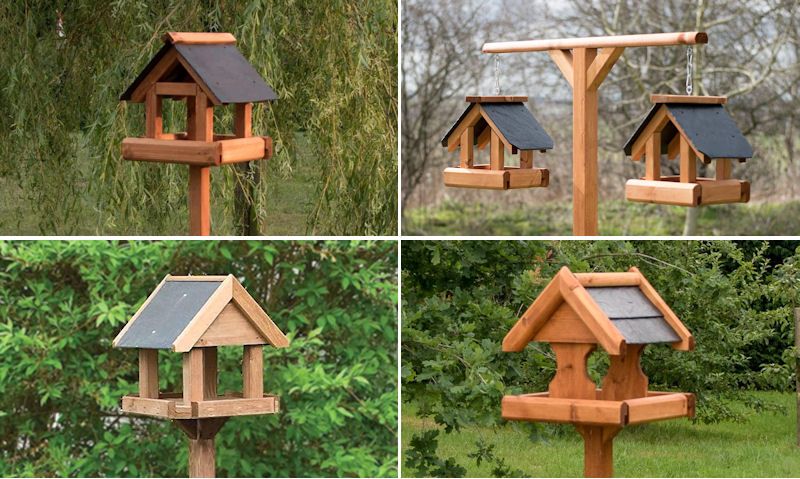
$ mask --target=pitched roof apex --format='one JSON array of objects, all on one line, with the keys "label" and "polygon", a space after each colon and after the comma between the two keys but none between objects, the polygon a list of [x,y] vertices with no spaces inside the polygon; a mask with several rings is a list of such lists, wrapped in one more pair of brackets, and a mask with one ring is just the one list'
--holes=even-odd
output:
[{"label": "pitched roof apex", "polygon": [[232,34],[228,33],[202,32],[167,32],[162,38],[165,43],[172,44],[192,44],[196,45],[203,44],[236,44],[236,39]]}]

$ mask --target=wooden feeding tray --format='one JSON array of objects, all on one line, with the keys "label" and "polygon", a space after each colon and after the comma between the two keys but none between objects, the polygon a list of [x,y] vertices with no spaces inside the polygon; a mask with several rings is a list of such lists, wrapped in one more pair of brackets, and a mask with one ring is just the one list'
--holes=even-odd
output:
[{"label": "wooden feeding tray", "polygon": [[272,138],[261,136],[238,138],[234,135],[214,135],[212,142],[189,140],[186,133],[163,135],[159,138],[125,138],[122,143],[122,155],[125,160],[165,163],[173,163],[200,166],[214,166],[258,160],[272,157]]},{"label": "wooden feeding tray", "polygon": [[[651,101],[655,104],[624,147],[625,151],[634,161],[645,160],[645,176],[640,179],[631,179],[626,184],[626,198],[631,201],[695,207],[703,205],[748,202],[750,195],[750,184],[746,181],[731,178],[733,160],[743,162],[754,154],[751,147],[724,108],[726,97],[708,97],[673,95],[651,95]],[[679,158],[680,176],[662,176],[660,172],[663,154],[669,159]],[[715,178],[697,178],[697,163],[698,159],[707,164],[715,163]]]},{"label": "wooden feeding tray", "polygon": [[[614,436],[625,426],[667,419],[694,416],[695,400],[693,394],[649,391],[647,377],[641,369],[640,359],[647,344],[666,343],[679,350],[694,349],[694,338],[638,269],[632,268],[627,272],[574,274],[565,266],[543,290],[503,339],[503,352],[518,352],[532,341],[549,343],[556,357],[557,370],[546,392],[504,396],[501,405],[502,418],[513,420],[574,424],[584,439],[584,472],[587,477],[609,477],[613,474],[612,445]],[[599,390],[586,371],[589,355],[599,346],[609,354],[609,368]]]},{"label": "wooden feeding tray", "polygon": [[501,407],[502,417],[506,419],[540,422],[566,423],[580,425],[613,426],[624,426],[682,417],[695,417],[695,396],[690,393],[678,393],[647,391],[647,397],[627,399],[622,401],[604,400],[602,390],[597,390],[597,399],[575,399],[550,397],[548,392],[503,397]]},{"label": "wooden feeding tray", "polygon": [[123,412],[167,419],[194,419],[216,417],[225,417],[270,414],[274,414],[280,411],[279,396],[264,394],[262,398],[244,398],[242,393],[227,393],[212,399],[204,399],[200,401],[185,402],[182,393],[160,393],[158,398],[140,397],[136,395],[123,396],[121,408]]},{"label": "wooden feeding tray", "polygon": [[[460,162],[458,167],[447,167],[443,175],[445,186],[503,190],[549,186],[549,171],[544,168],[536,168],[533,164],[534,150],[543,152],[553,148],[553,141],[524,105],[528,98],[523,96],[467,96],[469,105],[462,115],[445,135],[440,143],[450,151],[460,150]],[[475,165],[475,148],[483,150],[490,144],[490,162],[484,165]],[[506,166],[505,153],[519,154],[519,167]]]}]

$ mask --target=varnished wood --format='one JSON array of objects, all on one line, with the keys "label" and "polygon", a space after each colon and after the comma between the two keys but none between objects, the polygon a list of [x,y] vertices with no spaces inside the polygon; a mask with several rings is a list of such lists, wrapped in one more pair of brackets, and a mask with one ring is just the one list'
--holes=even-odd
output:
[{"label": "varnished wood", "polygon": [[501,403],[501,414],[504,419],[542,422],[605,425],[624,425],[627,419],[627,405],[622,402],[606,401],[591,399],[578,399],[556,398],[546,395],[526,395],[504,396]]},{"label": "varnished wood", "polygon": [[581,236],[598,235],[598,174],[597,155],[598,115],[598,89],[591,89],[587,72],[597,53],[596,48],[574,48],[572,53],[573,61],[573,234]]},{"label": "varnished wood", "polygon": [[573,58],[570,50],[552,49],[554,50],[549,50],[549,55],[561,72],[563,77],[568,81],[570,87],[573,87],[573,81],[574,77],[573,68]]},{"label": "varnished wood", "polygon": [[497,95],[490,96],[466,96],[466,102],[471,103],[510,103],[527,102],[529,97],[525,96],[519,96]]},{"label": "varnished wood", "polygon": [[628,424],[639,424],[682,417],[691,417],[693,414],[688,395],[683,393],[674,393],[670,394],[629,399],[625,401],[628,407]]},{"label": "varnished wood", "polygon": [[680,183],[693,183],[697,180],[696,172],[697,174],[696,158],[687,140],[682,135],[675,135],[679,138],[680,158]]},{"label": "varnished wood", "polygon": [[601,426],[581,425],[575,427],[584,439],[584,476],[589,478],[598,477],[613,477],[613,439],[622,428],[618,426]]},{"label": "varnished wood", "polygon": [[217,396],[218,370],[218,362],[217,347],[206,347],[202,348],[203,356],[203,392],[203,399],[215,399]]},{"label": "varnished wood", "polygon": [[216,477],[215,461],[216,459],[214,439],[189,439],[189,477],[196,478],[211,478]]},{"label": "varnished wood", "polygon": [[574,273],[575,277],[582,286],[589,287],[624,286],[638,286],[640,283],[640,275],[635,273],[627,272],[590,272],[588,273]]},{"label": "varnished wood", "polygon": [[562,303],[552,314],[547,322],[534,337],[532,341],[555,343],[575,343],[596,344],[597,341],[593,334],[567,303]]},{"label": "varnished wood", "polygon": [[639,161],[644,155],[648,140],[655,132],[662,132],[663,130],[670,120],[665,106],[660,106],[634,142],[631,149],[631,159],[634,161]]},{"label": "varnished wood", "polygon": [[519,161],[521,169],[529,169],[533,167],[533,158],[534,154],[533,150],[521,150],[519,153]]},{"label": "varnished wood", "polygon": [[597,90],[624,51],[624,47],[613,47],[601,49],[589,67],[587,73],[588,88],[592,90]]},{"label": "varnished wood", "polygon": [[474,161],[474,127],[470,126],[462,131],[460,143],[460,168],[472,168]]},{"label": "varnished wood", "polygon": [[647,180],[631,179],[626,182],[625,192],[627,200],[640,202],[665,204],[694,207],[700,204],[702,188],[698,183],[687,183],[663,181],[653,181]]},{"label": "varnished wood", "polygon": [[694,104],[725,104],[727,101],[727,97],[723,96],[705,96],[683,95],[659,94],[651,94],[650,99],[652,104],[661,103]]},{"label": "varnished wood", "polygon": [[649,138],[647,139],[646,148],[645,180],[659,180],[661,176],[660,172],[661,158],[661,132],[653,132]]},{"label": "varnished wood", "polygon": [[602,382],[602,388],[600,399],[615,401],[646,397],[648,388],[648,379],[641,368],[640,361],[645,345],[639,344],[632,344],[626,346],[626,354],[623,356],[611,355],[608,371]]},{"label": "varnished wood", "polygon": [[597,341],[608,354],[615,355],[625,355],[625,340],[620,333],[611,323],[605,314],[599,307],[585,289],[579,285],[579,287],[571,288],[562,282],[560,290],[563,298],[582,319],[584,323],[592,332]]},{"label": "varnished wood", "polygon": [[[694,339],[692,335],[675,314],[646,278],[642,274],[640,288],[643,293],[663,315],[665,320],[680,338],[679,342],[673,344],[674,349],[689,351],[694,349]],[[641,274],[638,268],[632,266],[629,271]]]},{"label": "varnished wood", "polygon": [[594,400],[596,396],[595,392],[596,386],[587,373],[587,357],[596,349],[594,344],[551,343],[551,347],[556,355],[557,371],[548,388],[549,396],[555,398],[580,399],[589,399]]},{"label": "varnished wood", "polygon": [[163,133],[162,100],[157,96],[155,88],[151,86],[147,91],[145,103],[145,110],[146,130],[145,135],[149,138],[159,138]]},{"label": "varnished wood", "polygon": [[236,44],[236,39],[231,33],[201,32],[167,32],[164,37],[164,40],[174,44]]},{"label": "varnished wood", "polygon": [[278,348],[288,347],[289,340],[268,315],[238,281],[234,281],[232,285],[233,300],[246,316],[251,319],[251,323],[267,341],[272,346]]},{"label": "varnished wood", "polygon": [[718,159],[715,163],[715,180],[726,180],[731,178],[732,168],[732,163],[730,159]]},{"label": "varnished wood", "polygon": [[236,136],[240,138],[247,138],[252,136],[252,117],[253,103],[241,103],[235,105],[234,131]]},{"label": "varnished wood", "polygon": [[261,336],[251,323],[234,303],[228,303],[220,313],[216,319],[196,342],[195,347],[266,344],[266,339]]},{"label": "varnished wood", "polygon": [[557,50],[610,48],[621,47],[644,47],[703,44],[708,42],[708,35],[703,32],[678,32],[674,33],[639,34],[590,37],[516,41],[485,43],[482,48],[482,53],[507,53]]},{"label": "varnished wood", "polygon": [[189,351],[183,354],[183,401],[187,404],[204,400],[205,387],[204,382],[205,376],[203,370],[204,364],[203,351],[200,347]]},{"label": "varnished wood", "polygon": [[522,351],[548,321],[555,312],[564,302],[561,296],[560,287],[561,278],[572,274],[567,267],[562,267],[554,278],[548,283],[505,336],[502,343],[502,351],[507,352],[515,352]]},{"label": "varnished wood", "polygon": [[195,83],[185,82],[156,82],[154,85],[156,94],[162,96],[176,96],[181,97],[192,96],[196,96],[198,91],[197,85]]},{"label": "varnished wood", "polygon": [[195,236],[206,236],[210,235],[211,226],[210,209],[210,167],[196,166],[189,166],[189,197],[190,229],[190,235]]}]

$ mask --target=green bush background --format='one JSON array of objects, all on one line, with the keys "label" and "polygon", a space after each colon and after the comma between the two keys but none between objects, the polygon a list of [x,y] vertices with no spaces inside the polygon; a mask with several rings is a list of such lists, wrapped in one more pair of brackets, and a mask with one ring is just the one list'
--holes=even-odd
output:
[{"label": "green bush background", "polygon": [[[397,466],[397,359],[396,355],[397,259],[395,242],[228,242],[210,241],[110,242],[106,241],[0,242],[0,418],[0,476],[186,476],[188,441],[170,422],[118,414],[120,396],[137,391],[137,352],[110,348],[117,332],[166,274],[234,274],[291,339],[289,349],[265,349],[265,391],[281,395],[283,411],[278,415],[231,418],[217,437],[218,474],[230,476],[396,476]],[[241,389],[241,348],[220,348],[220,391]],[[180,390],[180,355],[160,352],[160,390]]]},{"label": "green bush background", "polygon": [[[419,417],[430,418],[449,432],[467,426],[487,426],[503,424],[498,410],[502,395],[544,391],[555,371],[554,355],[546,344],[532,343],[521,353],[502,353],[501,342],[507,332],[561,266],[568,265],[572,271],[622,271],[637,265],[696,338],[696,350],[688,353],[657,345],[646,348],[642,367],[650,379],[651,388],[694,392],[698,398],[698,421],[746,420],[747,415],[730,407],[731,400],[744,401],[753,410],[770,406],[747,392],[754,390],[788,391],[794,386],[793,307],[798,306],[800,253],[797,242],[663,241],[456,241],[438,242],[416,241],[402,244],[403,303],[401,376],[404,402],[413,404]],[[608,363],[605,354],[595,353],[590,357],[590,371],[596,382],[604,373]],[[532,424],[523,424],[537,440],[550,428]]]},{"label": "green bush background", "polygon": [[[118,98],[163,44],[161,37],[166,31],[227,31],[237,36],[237,47],[281,97],[269,109],[258,104],[254,109],[253,132],[273,136],[276,146],[274,159],[240,167],[215,168],[212,174],[213,230],[220,235],[280,234],[389,235],[397,231],[397,6],[396,0],[346,1],[246,0],[76,0],[15,0],[0,2],[0,155],[9,160],[0,163],[0,232],[15,234],[74,234],[157,235],[186,233],[188,169],[184,166],[122,161],[120,149],[122,138],[144,133],[144,105],[121,103]],[[165,101],[165,131],[184,131],[185,106]],[[215,132],[232,132],[232,108],[215,108]],[[58,15],[63,19],[63,38],[58,35]]]}]

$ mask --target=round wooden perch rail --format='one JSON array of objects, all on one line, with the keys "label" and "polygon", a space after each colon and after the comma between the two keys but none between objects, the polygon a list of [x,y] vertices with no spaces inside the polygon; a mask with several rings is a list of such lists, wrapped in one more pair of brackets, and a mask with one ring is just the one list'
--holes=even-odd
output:
[{"label": "round wooden perch rail", "polygon": [[598,89],[626,47],[641,47],[703,44],[709,41],[705,32],[679,32],[671,33],[646,34],[501,42],[483,44],[482,53],[509,53],[547,51],[573,90],[573,235],[598,235],[598,179],[597,156],[598,132]]}]

